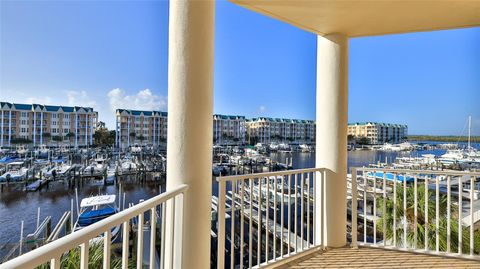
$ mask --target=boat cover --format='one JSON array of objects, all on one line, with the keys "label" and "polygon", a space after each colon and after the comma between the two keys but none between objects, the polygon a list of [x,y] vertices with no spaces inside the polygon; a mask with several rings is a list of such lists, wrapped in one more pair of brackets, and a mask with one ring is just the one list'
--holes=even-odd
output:
[{"label": "boat cover", "polygon": [[78,222],[79,225],[84,227],[90,225],[116,213],[115,209],[111,208],[107,207],[109,208],[104,208],[102,209],[85,212],[79,215]]}]

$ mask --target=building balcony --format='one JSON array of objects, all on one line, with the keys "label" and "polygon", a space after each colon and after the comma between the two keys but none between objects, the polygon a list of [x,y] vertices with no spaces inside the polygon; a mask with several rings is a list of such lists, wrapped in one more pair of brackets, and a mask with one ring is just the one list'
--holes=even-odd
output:
[{"label": "building balcony", "polygon": [[[212,197],[211,213],[208,221],[211,225],[212,254],[208,256],[212,268],[332,268],[347,267],[351,268],[378,267],[431,268],[448,267],[476,268],[480,267],[480,234],[476,225],[480,221],[478,191],[474,182],[480,178],[480,173],[470,172],[449,172],[426,170],[400,170],[353,168],[347,180],[347,194],[343,200],[348,211],[335,213],[342,215],[342,222],[334,223],[336,231],[345,236],[343,246],[334,248],[327,245],[331,230],[327,218],[330,207],[326,207],[323,196],[331,178],[327,169],[313,168],[276,172],[220,177],[213,183],[219,189]],[[52,269],[64,266],[72,251],[80,255],[77,266],[84,268],[92,262],[91,255],[99,255],[95,248],[102,248],[102,268],[109,268],[111,262],[141,268],[181,268],[182,250],[188,240],[184,237],[185,229],[195,223],[186,223],[184,219],[184,197],[190,191],[188,185],[181,185],[76,232],[72,233],[1,265],[0,268],[33,268],[49,262]],[[111,245],[112,229],[121,225],[121,244]],[[433,212],[425,213],[423,208],[428,208]],[[458,213],[458,203],[463,205]],[[454,190],[465,192],[460,195]]]},{"label": "building balcony", "polygon": [[[348,61],[348,38],[436,30],[480,25],[477,1],[392,1],[387,4],[381,1],[255,1],[231,0],[241,6],[293,25],[317,35],[316,102],[316,168],[263,174],[245,175],[219,178],[213,196],[211,192],[213,115],[213,60],[215,1],[170,1],[169,32],[168,113],[169,117],[167,151],[167,191],[79,231],[74,232],[3,264],[0,268],[33,268],[46,263],[52,268],[61,268],[64,257],[77,255],[79,268],[110,268],[111,262],[119,263],[122,267],[179,268],[236,268],[292,266],[325,267],[328,261],[350,263],[348,267],[362,266],[357,261],[362,258],[365,263],[377,264],[382,258],[395,257],[398,266],[421,259],[428,262],[425,253],[452,265],[464,266],[478,258],[480,239],[476,234],[477,212],[475,183],[479,173],[449,173],[426,171],[353,170],[349,184],[347,174]],[[121,243],[118,249],[111,246],[112,228],[121,226]],[[90,249],[95,246],[100,249],[101,263],[89,266]],[[455,212],[455,182],[457,186],[460,209]],[[265,127],[273,124],[262,122],[260,134],[266,133]],[[420,190],[422,182],[426,186],[422,197]],[[144,234],[147,227],[157,233]],[[399,185],[396,177],[405,179]],[[464,196],[464,185],[468,190],[468,195]],[[440,188],[440,181],[447,183]],[[384,172],[380,178],[376,172]]]}]

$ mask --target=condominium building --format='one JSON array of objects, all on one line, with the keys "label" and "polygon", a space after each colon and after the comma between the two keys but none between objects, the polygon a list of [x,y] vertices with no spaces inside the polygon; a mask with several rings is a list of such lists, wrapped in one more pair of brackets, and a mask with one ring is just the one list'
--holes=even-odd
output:
[{"label": "condominium building", "polygon": [[309,120],[288,119],[261,117],[247,120],[246,124],[247,130],[247,139],[262,143],[278,142],[309,143],[313,142],[315,139],[315,121]]},{"label": "condominium building", "polygon": [[159,111],[145,111],[122,109],[116,109],[116,146],[119,147],[124,148],[134,144],[143,144],[158,145],[166,142],[167,134],[167,113]]},{"label": "condominium building", "polygon": [[348,123],[348,134],[356,138],[364,137],[368,139],[371,144],[398,143],[404,142],[408,134],[408,129],[407,125],[397,124],[384,123],[370,122],[364,122],[360,123]]},{"label": "condominium building", "polygon": [[93,144],[93,135],[94,129],[97,123],[98,113],[89,107],[69,106],[60,106],[33,104],[23,104],[0,102],[0,146],[10,146],[21,139],[24,142],[32,142],[34,146],[41,144],[49,144],[68,143],[77,146],[87,146]]},{"label": "condominium building", "polygon": [[244,116],[228,115],[223,115],[215,114],[213,117],[213,138],[215,144],[223,145],[240,144],[245,144],[245,139],[246,125],[245,127],[246,120]]}]

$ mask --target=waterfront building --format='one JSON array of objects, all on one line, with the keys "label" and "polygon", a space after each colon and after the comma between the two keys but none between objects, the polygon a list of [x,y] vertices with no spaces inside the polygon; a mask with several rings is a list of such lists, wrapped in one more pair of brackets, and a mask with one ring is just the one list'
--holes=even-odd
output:
[{"label": "waterfront building", "polygon": [[51,145],[61,143],[68,143],[76,146],[88,146],[93,144],[93,135],[94,129],[97,123],[98,113],[89,107],[71,106],[59,106],[35,104],[20,104],[16,103],[0,102],[0,146],[10,146],[21,139],[25,142],[32,142],[34,146],[42,144]]},{"label": "waterfront building", "polygon": [[117,147],[124,148],[134,144],[138,144],[159,145],[166,142],[167,134],[167,112],[157,111],[146,111],[122,109],[116,109],[116,123],[115,127],[116,135],[115,143]]},{"label": "waterfront building", "polygon": [[315,136],[315,122],[311,120],[285,119],[280,118],[258,117],[246,121],[247,137],[250,143],[258,142],[261,143],[281,142],[290,143],[313,143]]},{"label": "waterfront building", "polygon": [[[315,169],[291,170],[280,175],[281,180],[294,178],[295,201],[297,201],[298,180],[300,180],[300,206],[295,202],[293,212],[301,212],[294,226],[279,224],[276,215],[264,218],[261,208],[265,204],[266,212],[277,211],[277,195],[273,207],[267,185],[267,203],[257,203],[258,220],[265,228],[254,233],[250,226],[244,234],[245,223],[236,226],[232,207],[227,207],[230,198],[230,205],[242,204],[237,208],[243,222],[244,215],[252,217],[253,206],[252,202],[247,210],[242,196],[240,200],[236,195],[244,195],[246,180],[250,181],[257,178],[259,193],[263,192],[261,183],[266,174],[218,178],[218,200],[212,198],[213,74],[214,66],[215,1],[172,1],[169,6],[169,114],[173,119],[168,130],[166,192],[124,210],[124,213],[111,216],[91,227],[65,236],[0,265],[0,268],[34,268],[49,262],[51,268],[60,268],[62,256],[68,250],[79,249],[78,268],[88,268],[89,245],[99,234],[105,234],[103,242],[103,268],[109,268],[112,248],[110,243],[111,229],[123,222],[122,243],[117,250],[122,252],[121,264],[125,268],[135,261],[134,258],[150,252],[149,267],[158,266],[154,235],[147,244],[143,232],[145,212],[157,212],[161,205],[162,245],[160,256],[165,268],[283,267],[291,265],[299,267],[321,267],[331,263],[333,267],[350,267],[353,263],[360,267],[391,266],[419,267],[437,267],[440,265],[478,268],[477,251],[474,252],[479,237],[474,236],[473,206],[470,207],[469,240],[461,241],[468,230],[461,215],[458,218],[462,231],[456,246],[470,245],[462,248],[455,247],[455,236],[451,236],[450,222],[457,220],[447,214],[447,231],[437,229],[435,239],[429,237],[435,229],[426,231],[423,242],[433,242],[432,244],[421,244],[416,228],[411,229],[411,215],[396,223],[400,216],[382,215],[394,221],[394,225],[389,225],[393,240],[382,240],[377,237],[378,212],[374,209],[374,217],[367,220],[366,199],[360,212],[361,200],[376,195],[366,195],[366,187],[359,194],[357,172],[363,172],[363,186],[367,185],[366,168],[360,171],[354,170],[349,185],[347,175],[348,51],[349,38],[479,26],[478,1],[390,1],[387,5],[382,1],[230,1],[271,18],[274,18],[317,35],[316,57],[316,125],[320,131],[316,133]],[[312,191],[307,179],[307,199],[304,199],[305,173],[314,182]],[[471,178],[471,187],[478,176],[474,171],[457,176]],[[229,222],[233,232],[228,242],[231,243],[231,248],[226,243]],[[138,234],[130,233],[130,223],[137,223]],[[212,200],[217,201],[218,214],[212,215]],[[272,234],[273,255],[270,255],[268,243]],[[283,250],[285,234],[288,234],[287,253]],[[137,267],[144,267],[144,259],[136,258]],[[447,238],[445,252],[439,238]],[[156,229],[157,222],[150,221],[151,232]],[[373,236],[367,235],[373,221]],[[428,171],[423,174],[442,173],[442,171]],[[280,227],[280,247],[276,238]],[[347,226],[348,216],[351,216],[351,228]],[[277,184],[278,173],[271,174]],[[404,183],[406,174],[415,174],[413,170],[403,174]],[[304,200],[307,204],[307,214],[304,214]],[[417,225],[417,214],[414,214],[414,225]],[[438,215],[434,219],[437,224],[441,220]],[[234,230],[241,229],[239,238]],[[139,242],[131,247],[130,240]],[[349,212],[347,203],[354,205]],[[394,208],[401,208],[401,205],[393,203]],[[289,211],[293,203],[287,201]],[[306,238],[304,222],[307,219]],[[300,231],[297,231],[297,223],[300,222]],[[414,243],[410,241],[413,231]],[[351,193],[346,190],[350,184]],[[155,220],[158,214],[151,214]],[[246,245],[253,251],[246,251]],[[263,234],[266,234],[263,246]],[[294,237],[293,245],[290,236]]]},{"label": "waterfront building", "polygon": [[244,144],[245,140],[246,126],[245,127],[246,121],[245,116],[231,115],[227,115],[213,114],[213,139],[215,144],[222,145],[237,145]]},{"label": "waterfront building", "polygon": [[406,140],[408,133],[408,129],[407,125],[386,123],[370,122],[359,122],[355,123],[348,123],[348,135],[352,136],[355,138],[360,138],[364,137],[368,139],[370,144],[398,143],[404,142]]}]

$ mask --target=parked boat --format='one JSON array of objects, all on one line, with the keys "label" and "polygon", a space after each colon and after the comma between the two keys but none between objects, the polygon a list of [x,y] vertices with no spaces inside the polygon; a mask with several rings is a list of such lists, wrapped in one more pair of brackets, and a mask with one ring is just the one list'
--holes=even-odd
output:
[{"label": "parked boat", "polygon": [[105,162],[107,161],[106,160],[102,158],[98,158],[94,160],[84,169],[84,173],[85,175],[96,176],[103,176],[105,173],[107,168]]},{"label": "parked boat", "polygon": [[[85,198],[81,200],[80,208],[80,212],[77,220],[74,227],[74,232],[82,229],[97,222],[115,214],[119,212],[116,203],[116,195],[99,195],[96,196]],[[112,240],[113,242],[120,233],[120,225],[115,227],[111,230]],[[94,241],[103,240],[103,234],[92,240]]]},{"label": "parked boat", "polygon": [[140,145],[136,144],[132,146],[131,145],[130,151],[133,153],[140,153],[142,151],[142,147]]},{"label": "parked boat", "polygon": [[67,164],[63,159],[56,159],[58,160],[53,160],[54,163],[56,163],[54,167],[49,170],[45,175],[46,175],[46,177],[60,178],[66,176],[66,175],[72,168],[72,166]]},{"label": "parked boat", "polygon": [[17,146],[16,147],[16,153],[22,155],[26,154],[28,152],[28,148],[27,150],[24,145],[19,145]]},{"label": "parked boat", "polygon": [[23,160],[18,162],[12,162],[8,164],[7,163],[6,170],[7,172],[0,176],[0,182],[17,182],[25,180],[27,175],[28,170],[25,166],[24,168],[24,164]]},{"label": "parked boat", "polygon": [[121,169],[122,173],[128,173],[133,172],[137,170],[137,164],[130,158],[126,158],[121,161]]},{"label": "parked boat", "polygon": [[311,152],[312,150],[312,149],[309,145],[305,144],[301,144],[300,146],[299,144],[299,147],[302,153],[303,152]]}]

